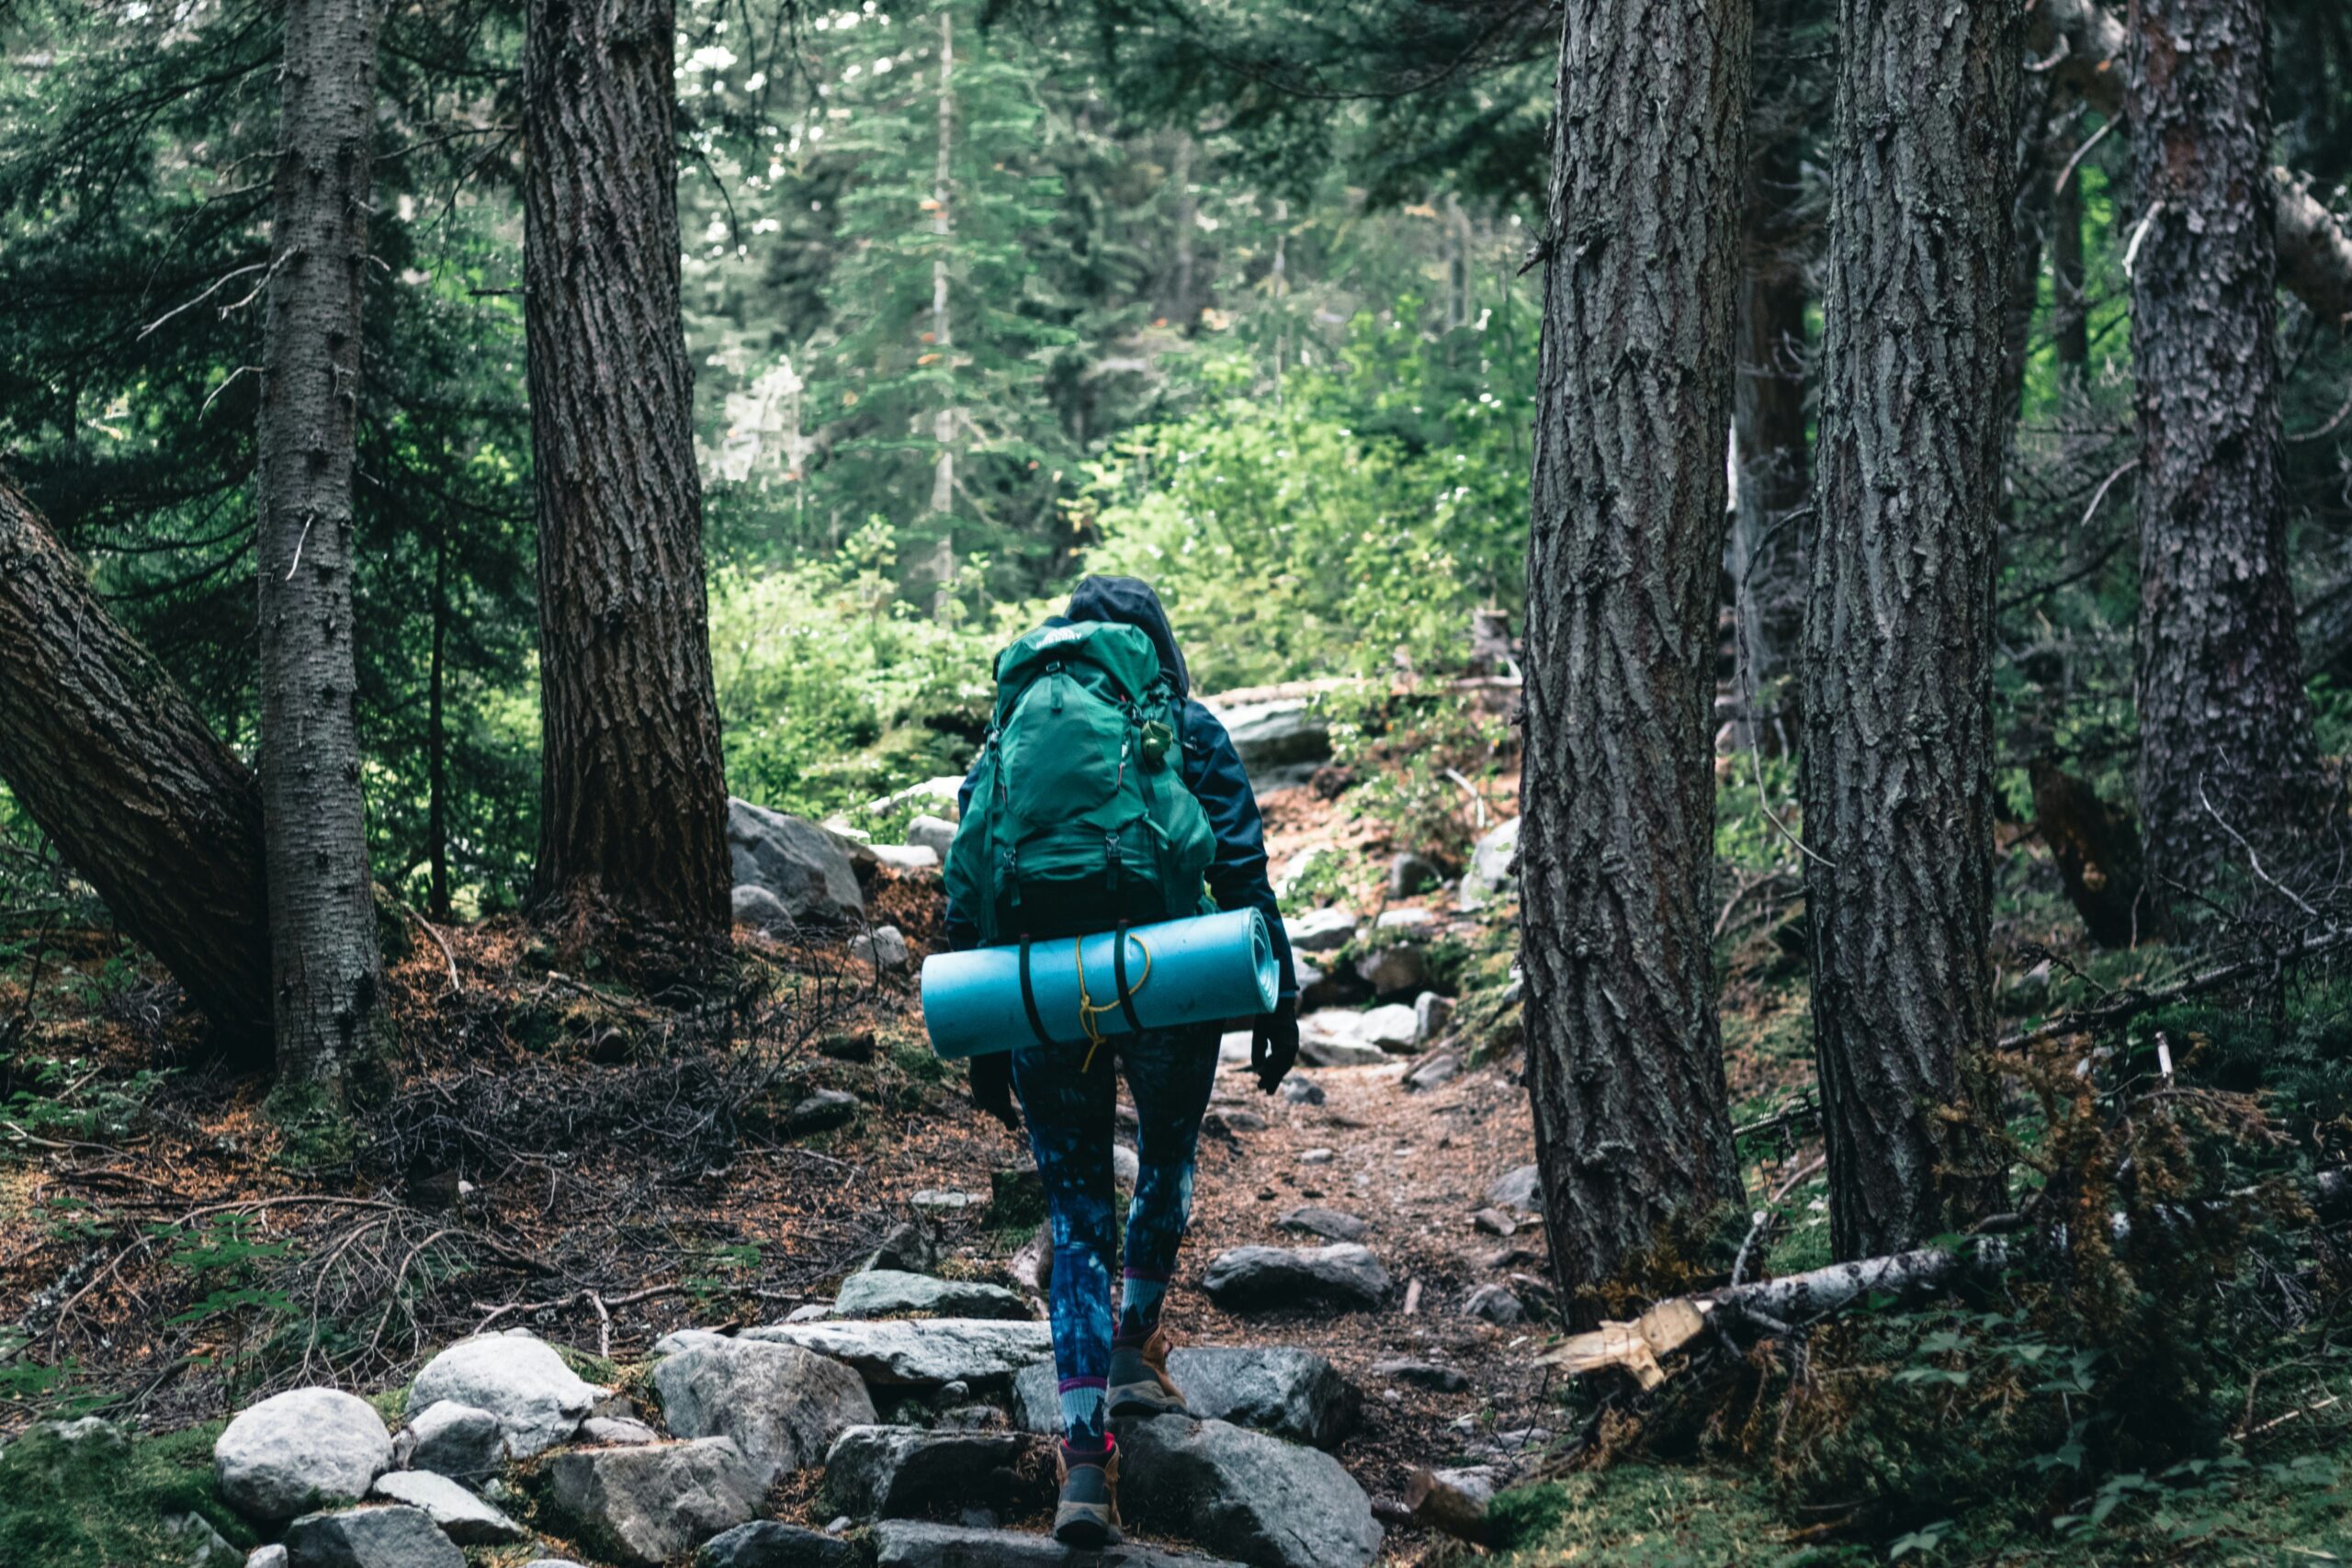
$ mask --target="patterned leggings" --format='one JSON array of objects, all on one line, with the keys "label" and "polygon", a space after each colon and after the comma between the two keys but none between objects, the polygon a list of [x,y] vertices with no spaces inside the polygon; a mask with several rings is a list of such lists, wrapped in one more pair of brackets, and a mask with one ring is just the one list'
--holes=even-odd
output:
[{"label": "patterned leggings", "polygon": [[[1087,1045],[1025,1048],[1012,1054],[1013,1079],[1047,1199],[1054,1250],[1049,1309],[1067,1438],[1075,1444],[1100,1443],[1103,1424],[1102,1402],[1113,1339],[1138,1343],[1157,1325],[1159,1304],[1187,1224],[1198,1134],[1217,1064],[1217,1030],[1147,1031],[1106,1042],[1087,1069]],[[1112,1151],[1114,1122],[1114,1050],[1136,1109],[1139,1173],[1127,1217],[1123,1303],[1116,1325],[1112,1314],[1110,1268],[1116,1250]]]}]

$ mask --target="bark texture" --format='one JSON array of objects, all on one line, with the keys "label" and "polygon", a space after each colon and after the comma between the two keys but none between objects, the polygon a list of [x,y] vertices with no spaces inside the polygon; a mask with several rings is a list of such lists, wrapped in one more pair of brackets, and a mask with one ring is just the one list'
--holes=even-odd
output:
[{"label": "bark texture", "polygon": [[2268,136],[2267,26],[2262,0],[2140,0],[2128,91],[2135,193],[2132,336],[2137,387],[2141,605],[2138,630],[2139,793],[2149,887],[2167,916],[2194,909],[2183,891],[2201,888],[2238,850],[2215,813],[2259,846],[2283,846],[2307,826],[2317,766],[2287,564],[2280,450],[2272,208],[2260,200]]},{"label": "bark texture", "polygon": [[[1735,451],[1739,468],[1729,564],[1738,598],[1739,629],[1751,688],[1759,688],[1789,670],[1801,637],[1804,591],[1802,536],[1796,518],[1810,498],[1806,390],[1806,323],[1811,294],[1805,276],[1805,227],[1799,208],[1805,127],[1801,114],[1759,90],[1751,120],[1742,217],[1742,268],[1737,321],[1737,366],[1734,411]],[[1755,7],[1756,52],[1786,58],[1794,49],[1789,34],[1795,0],[1762,0]]]},{"label": "bark texture", "polygon": [[0,481],[0,780],[106,904],[123,931],[157,955],[240,1057],[266,1062],[269,1049],[269,956],[260,795],[254,776],[214,736],[164,669],[107,615],[78,567],[15,489]]},{"label": "bark texture", "polygon": [[[2278,281],[2324,321],[2340,324],[2352,317],[2352,232],[2312,195],[2305,182],[2283,168],[2257,166],[2245,190],[2266,196],[2272,213],[2278,257]],[[2031,9],[2032,48],[2040,57],[2060,56],[2052,79],[2079,92],[2086,102],[2109,119],[2127,119],[2126,88],[2137,71],[2126,69],[2130,45],[2123,16],[2094,0],[2036,0]]]},{"label": "bark texture", "polygon": [[1748,0],[1571,0],[1566,11],[1559,77],[1528,575],[1522,930],[1532,1096],[1555,1268],[1570,1296],[1634,1265],[1671,1223],[1739,1196],[1717,1027],[1710,935],[1713,811],[1710,720],[1726,493],[1724,442],[1730,421],[1749,32]]},{"label": "bark texture", "polygon": [[538,528],[543,719],[542,822],[536,890],[541,903],[589,902],[629,925],[715,942],[728,931],[729,875],[720,734],[708,647],[700,486],[691,431],[692,376],[682,331],[673,117],[673,7],[664,0],[530,0],[525,53],[526,330]]},{"label": "bark texture", "polygon": [[380,1044],[385,1023],[356,725],[352,588],[353,481],[379,7],[374,0],[289,0],[285,15],[285,52],[258,433],[260,771],[267,866],[277,1065],[282,1078],[331,1085]]},{"label": "bark texture", "polygon": [[1803,795],[1815,1021],[1836,1252],[1842,1259],[1899,1250],[1998,1192],[1973,1148],[1934,1111],[1962,1097],[1962,1063],[1995,1039],[1987,953],[1993,824],[1990,712],[1993,550],[2007,412],[2004,363],[2022,45],[2018,13],[2008,5],[1953,6],[1947,0],[1844,0],[1820,387],[1816,518],[1807,618]]}]

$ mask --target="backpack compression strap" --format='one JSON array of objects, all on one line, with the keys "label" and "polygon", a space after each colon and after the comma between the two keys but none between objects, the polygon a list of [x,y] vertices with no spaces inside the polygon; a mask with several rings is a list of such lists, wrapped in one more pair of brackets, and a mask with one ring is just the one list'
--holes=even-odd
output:
[{"label": "backpack compression strap", "polygon": [[1020,945],[1019,976],[1023,1001],[1029,1023],[1039,1043],[1049,1046],[1056,1043],[1047,1032],[1036,1002],[1031,971],[1031,941],[1024,933]]},{"label": "backpack compression strap", "polygon": [[1127,982],[1126,953],[1128,939],[1128,923],[1121,920],[1114,931],[1114,980],[1119,1003],[1130,1029],[1139,1035],[1144,1030],[1135,1006],[1134,994]]}]

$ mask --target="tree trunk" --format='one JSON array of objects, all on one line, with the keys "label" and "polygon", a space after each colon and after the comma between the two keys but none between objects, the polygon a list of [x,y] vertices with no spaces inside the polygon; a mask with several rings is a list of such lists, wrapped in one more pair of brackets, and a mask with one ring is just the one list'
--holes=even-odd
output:
[{"label": "tree trunk", "polygon": [[1713,816],[1711,723],[1739,265],[1739,209],[1749,62],[1749,0],[1657,6],[1628,0],[1570,0],[1560,55],[1528,577],[1522,949],[1528,988],[1529,1077],[1555,1271],[1568,1296],[1643,1268],[1644,1254],[1741,1193],[1726,1104],[1710,938]]},{"label": "tree trunk", "polygon": [[[932,230],[941,242],[933,261],[929,348],[951,383],[954,370],[950,277],[946,243],[954,233],[952,209],[955,102],[953,89],[954,45],[951,13],[944,10],[939,17],[938,95]],[[933,437],[935,452],[929,509],[939,531],[935,561],[934,615],[945,620],[954,603],[956,561],[953,540],[953,505],[956,467],[954,446],[958,414],[950,393],[943,391],[941,403],[933,415]]]},{"label": "tree trunk", "polygon": [[594,903],[643,936],[658,928],[691,942],[724,942],[729,922],[727,799],[707,634],[700,486],[693,441],[692,380],[680,313],[681,247],[675,200],[673,7],[663,0],[530,0],[525,49],[526,336],[538,521],[543,719],[542,817],[535,895],[543,903]]},{"label": "tree trunk", "polygon": [[[1747,680],[1751,693],[1783,674],[1802,634],[1804,593],[1801,513],[1810,498],[1805,400],[1807,313],[1810,300],[1799,207],[1805,127],[1801,118],[1776,102],[1770,118],[1759,112],[1752,118],[1742,219],[1743,266],[1740,288],[1734,432],[1739,470],[1730,556]],[[1792,0],[1767,0],[1756,7],[1757,52],[1785,58],[1793,48],[1789,34]]]},{"label": "tree trunk", "polygon": [[2262,0],[2140,0],[2127,95],[2138,213],[2132,225],[2132,323],[2140,442],[2139,793],[2148,886],[2167,918],[2190,912],[2182,889],[2199,889],[2239,852],[2215,814],[2262,848],[2284,847],[2308,824],[2317,763],[2286,561],[2271,208],[2248,197],[2262,186],[2268,134],[2267,27]]},{"label": "tree trunk", "polygon": [[2053,194],[2050,249],[2053,301],[2052,317],[2056,363],[2064,376],[2077,379],[2087,370],[2089,357],[2088,310],[2083,229],[2085,219],[2080,165],[2067,174]]},{"label": "tree trunk", "polygon": [[428,687],[427,744],[428,786],[427,819],[428,904],[435,919],[448,920],[451,913],[451,893],[447,857],[447,773],[446,716],[447,641],[450,609],[448,595],[448,546],[446,519],[435,539],[434,592]]},{"label": "tree trunk", "polygon": [[[2306,183],[2285,169],[2257,165],[2243,191],[2265,196],[2274,226],[2278,281],[2327,324],[2340,324],[2352,318],[2352,233],[2312,195]],[[2079,92],[2090,106],[2109,120],[2129,118],[2125,104],[2127,77],[2136,79],[2137,73],[2124,68],[2130,48],[2124,21],[2095,0],[2037,0],[2031,10],[2032,47],[2041,57],[2062,53],[2053,78]]]},{"label": "tree trunk", "polygon": [[2023,45],[2015,7],[1923,0],[1844,0],[1821,374],[1816,524],[1807,616],[1803,794],[1815,1024],[1836,1255],[1844,1259],[1899,1249],[1994,1200],[2002,1188],[1976,1140],[1936,1117],[1936,1107],[1962,1099],[1964,1062],[1994,1042],[1988,953],[1993,827],[1990,714],[1993,547],[2008,412],[2003,349],[2013,260],[2011,228]]},{"label": "tree trunk", "polygon": [[123,931],[159,957],[242,1061],[267,1062],[270,1012],[268,931],[260,795],[254,776],[214,736],[164,669],[108,615],[78,568],[17,491],[0,481],[0,778],[79,876],[94,887]]},{"label": "tree trunk", "polygon": [[285,13],[285,56],[258,432],[259,759],[268,885],[277,1069],[283,1081],[338,1089],[348,1068],[377,1055],[387,1032],[361,778],[353,641],[353,482],[375,96],[376,0],[290,0]]}]

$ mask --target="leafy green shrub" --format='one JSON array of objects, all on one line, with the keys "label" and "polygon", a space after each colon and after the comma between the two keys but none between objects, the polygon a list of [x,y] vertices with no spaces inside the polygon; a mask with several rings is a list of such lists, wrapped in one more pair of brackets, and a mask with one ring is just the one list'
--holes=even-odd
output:
[{"label": "leafy green shrub", "polygon": [[0,1450],[0,1562],[46,1568],[128,1568],[131,1565],[181,1562],[192,1554],[190,1543],[169,1535],[164,1520],[194,1512],[242,1551],[257,1543],[251,1528],[221,1502],[215,1489],[210,1450],[221,1426],[214,1423],[171,1434],[119,1444],[90,1440],[69,1444],[45,1431],[34,1431]]}]

